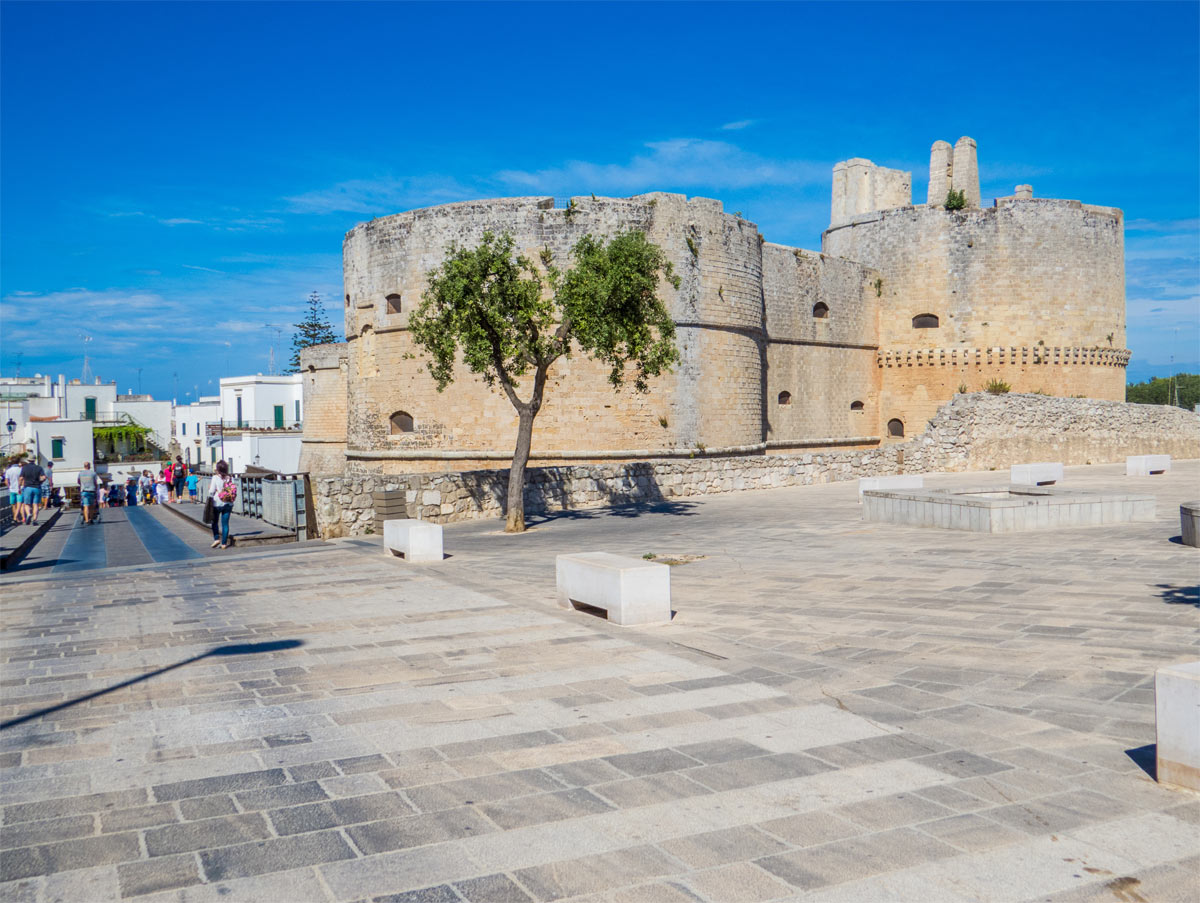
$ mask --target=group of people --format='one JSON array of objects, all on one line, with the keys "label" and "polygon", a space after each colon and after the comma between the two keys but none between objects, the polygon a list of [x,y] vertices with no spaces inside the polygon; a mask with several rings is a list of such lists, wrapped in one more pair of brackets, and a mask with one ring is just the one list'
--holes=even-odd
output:
[{"label": "group of people", "polygon": [[53,462],[47,462],[45,468],[38,464],[34,457],[21,455],[16,457],[5,471],[3,476],[7,489],[15,523],[20,524],[36,524],[39,511],[44,507],[49,508],[55,501],[55,487],[53,481]]},{"label": "group of people", "polygon": [[[155,478],[148,470],[106,483],[92,468],[91,462],[85,462],[77,478],[84,526],[99,522],[99,508],[155,503],[166,504],[183,502],[186,487],[188,502],[197,502],[199,475],[190,472],[180,456],[173,462],[168,462]],[[3,474],[17,523],[35,524],[45,496],[54,492],[51,461],[43,467],[32,457],[19,456]],[[212,503],[211,522],[206,509],[205,520],[211,523],[213,537],[212,548],[229,548],[229,521],[238,492],[238,482],[231,476],[227,462],[217,461],[207,494]]]}]

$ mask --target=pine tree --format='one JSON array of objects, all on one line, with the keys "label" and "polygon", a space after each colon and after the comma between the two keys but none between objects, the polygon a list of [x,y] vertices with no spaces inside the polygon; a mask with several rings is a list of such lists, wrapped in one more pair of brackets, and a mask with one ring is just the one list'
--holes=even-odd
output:
[{"label": "pine tree", "polygon": [[337,342],[338,338],[334,332],[318,292],[314,291],[308,297],[308,310],[304,320],[295,324],[296,330],[292,341],[293,353],[290,363],[289,373],[300,372],[300,353],[302,349],[317,345]]}]

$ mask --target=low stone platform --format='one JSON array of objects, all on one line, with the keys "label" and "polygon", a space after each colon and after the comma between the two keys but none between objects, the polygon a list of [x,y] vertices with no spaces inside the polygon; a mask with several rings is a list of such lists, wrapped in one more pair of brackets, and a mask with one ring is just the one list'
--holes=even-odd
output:
[{"label": "low stone platform", "polygon": [[1156,501],[1153,495],[1126,493],[1100,493],[1015,485],[1007,487],[980,487],[949,490],[916,491],[912,490],[868,491],[863,494],[863,519],[870,522],[902,524],[989,533],[1004,533],[1034,530],[1111,524],[1154,520]]},{"label": "low stone platform", "polygon": [[[270,545],[298,541],[294,531],[271,525],[261,520],[233,513],[230,518],[229,534],[235,545]],[[161,509],[183,518],[187,522],[211,535],[211,525],[203,523],[203,514],[204,504],[185,502],[156,506]]]}]

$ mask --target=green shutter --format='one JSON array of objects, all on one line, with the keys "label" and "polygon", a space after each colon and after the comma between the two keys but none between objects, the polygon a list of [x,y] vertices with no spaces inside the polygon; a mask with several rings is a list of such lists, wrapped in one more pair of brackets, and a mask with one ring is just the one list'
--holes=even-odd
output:
[{"label": "green shutter", "polygon": [[63,450],[64,442],[63,438],[52,438],[52,458],[55,460],[61,460],[64,456]]}]

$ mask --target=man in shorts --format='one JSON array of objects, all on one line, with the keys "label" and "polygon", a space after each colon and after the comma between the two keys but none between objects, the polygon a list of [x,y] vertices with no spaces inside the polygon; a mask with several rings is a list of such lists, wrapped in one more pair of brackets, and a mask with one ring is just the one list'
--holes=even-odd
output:
[{"label": "man in shorts", "polygon": [[95,473],[91,468],[91,462],[84,462],[83,467],[77,478],[77,483],[80,489],[81,506],[84,524],[89,525],[93,524],[93,519],[97,504],[98,479]]},{"label": "man in shorts", "polygon": [[21,487],[21,499],[23,515],[27,524],[35,524],[41,505],[41,489],[45,476],[44,469],[31,458],[22,465],[19,480]]},{"label": "man in shorts", "polygon": [[4,477],[7,488],[14,523],[18,524],[22,523],[21,514],[21,497],[19,481],[22,459],[19,455],[4,472]]}]

